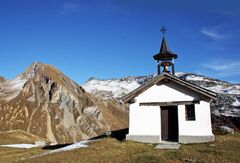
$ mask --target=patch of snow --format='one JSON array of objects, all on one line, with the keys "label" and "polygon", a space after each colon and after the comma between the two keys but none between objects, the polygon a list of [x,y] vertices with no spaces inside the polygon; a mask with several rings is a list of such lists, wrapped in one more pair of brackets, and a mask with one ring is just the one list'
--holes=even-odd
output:
[{"label": "patch of snow", "polygon": [[238,115],[236,114],[238,114],[240,110],[235,108],[232,109],[231,107],[231,109],[229,108],[226,109],[225,107],[221,107],[220,109],[216,109],[211,112],[213,114],[219,117],[221,116],[230,117],[238,117]]},{"label": "patch of snow", "polygon": [[236,101],[231,104],[236,107],[240,107],[240,102],[237,98]]},{"label": "patch of snow", "polygon": [[53,153],[65,151],[74,150],[75,149],[87,147],[88,145],[87,144],[91,141],[86,140],[85,141],[81,141],[77,143],[75,143],[71,145],[58,149],[51,151],[51,153]]},{"label": "patch of snow", "polygon": [[13,99],[18,96],[27,80],[22,78],[19,75],[18,77],[12,80],[8,80],[2,83],[0,83],[0,94],[2,99],[6,101],[9,101]]},{"label": "patch of snow", "polygon": [[231,94],[240,94],[240,86],[239,85],[236,85],[229,87],[228,91],[230,95]]},{"label": "patch of snow", "polygon": [[228,117],[236,117],[238,116],[233,113],[234,112],[229,111],[225,111],[227,112],[220,113],[220,115]]},{"label": "patch of snow", "polygon": [[139,87],[140,85],[137,81],[133,80],[120,80],[122,79],[116,80],[101,80],[94,79],[90,80],[82,86],[88,92],[92,93],[96,92],[101,91],[109,92],[114,98],[121,97],[122,95],[126,94],[135,89]]},{"label": "patch of snow", "polygon": [[204,87],[207,89],[216,93],[225,93],[223,90],[222,86],[220,85],[216,85],[218,86],[208,87]]},{"label": "patch of snow", "polygon": [[22,77],[18,77],[14,79],[9,81],[9,88],[15,90],[21,90],[22,89],[24,84],[25,84],[27,80],[25,79],[20,78]]},{"label": "patch of snow", "polygon": [[178,77],[180,77],[186,74],[187,73],[181,72],[177,72],[174,74]]},{"label": "patch of snow", "polygon": [[0,147],[4,147],[17,148],[22,148],[29,149],[30,148],[39,147],[39,145],[31,144],[10,144],[8,145],[0,145]]},{"label": "patch of snow", "polygon": [[240,89],[238,88],[235,87],[237,86],[233,86],[227,87],[223,85],[216,85],[218,86],[208,87],[203,87],[205,88],[216,93],[227,94],[240,94]]},{"label": "patch of snow", "polygon": [[199,81],[208,81],[208,80],[201,76],[191,75],[190,75],[186,77],[186,80]]},{"label": "patch of snow", "polygon": [[231,128],[227,126],[220,126],[220,129],[225,132],[229,133],[234,134],[234,129]]},{"label": "patch of snow", "polygon": [[61,152],[68,151],[80,148],[84,148],[88,146],[88,143],[91,141],[87,140],[83,140],[85,141],[81,141],[77,143],[75,143],[71,145],[69,145],[65,147],[54,150],[49,151],[42,153],[42,154],[30,157],[31,158],[35,158],[44,156],[49,154]]},{"label": "patch of snow", "polygon": [[213,114],[217,116],[220,116],[219,110],[215,109],[216,110],[212,111],[212,115]]},{"label": "patch of snow", "polygon": [[233,110],[232,108],[232,112],[235,114],[238,114],[240,111],[240,110],[235,108]]}]

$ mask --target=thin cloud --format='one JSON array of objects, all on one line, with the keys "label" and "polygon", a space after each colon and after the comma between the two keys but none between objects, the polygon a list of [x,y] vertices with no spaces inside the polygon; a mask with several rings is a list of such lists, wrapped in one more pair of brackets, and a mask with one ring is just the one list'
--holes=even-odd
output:
[{"label": "thin cloud", "polygon": [[230,18],[238,17],[240,13],[239,10],[217,10],[219,11],[214,11],[213,13],[223,16],[232,17]]},{"label": "thin cloud", "polygon": [[228,59],[226,60],[217,60],[211,61],[207,63],[202,64],[202,67],[210,71],[214,72],[216,76],[221,77],[226,77],[240,75],[240,68],[239,70],[240,64],[240,60],[234,60]]},{"label": "thin cloud", "polygon": [[220,34],[218,30],[217,32],[217,29],[213,27],[214,28],[209,28],[203,27],[200,32],[211,39],[216,40],[225,39],[226,37],[226,35]]}]

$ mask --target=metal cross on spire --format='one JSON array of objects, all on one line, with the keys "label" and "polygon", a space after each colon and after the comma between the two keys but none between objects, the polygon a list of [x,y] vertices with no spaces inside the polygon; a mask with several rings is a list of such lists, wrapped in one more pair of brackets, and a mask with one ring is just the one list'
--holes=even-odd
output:
[{"label": "metal cross on spire", "polygon": [[164,36],[165,34],[165,33],[167,30],[163,25],[162,28],[159,30],[161,31]]}]

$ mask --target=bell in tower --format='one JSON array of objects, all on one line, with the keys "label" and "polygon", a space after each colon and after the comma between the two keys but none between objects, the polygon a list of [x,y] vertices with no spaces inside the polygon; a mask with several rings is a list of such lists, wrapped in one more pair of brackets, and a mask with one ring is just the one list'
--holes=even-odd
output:
[{"label": "bell in tower", "polygon": [[[158,75],[162,74],[161,73],[161,67],[163,67],[163,68],[162,72],[171,73],[169,74],[175,75],[174,60],[175,59],[178,57],[177,54],[172,53],[174,52],[171,52],[168,46],[164,35],[167,29],[163,26],[160,31],[163,33],[163,37],[161,46],[160,51],[160,52],[152,57],[156,60],[157,60],[158,64]],[[172,70],[172,73],[169,68],[170,66]]]}]

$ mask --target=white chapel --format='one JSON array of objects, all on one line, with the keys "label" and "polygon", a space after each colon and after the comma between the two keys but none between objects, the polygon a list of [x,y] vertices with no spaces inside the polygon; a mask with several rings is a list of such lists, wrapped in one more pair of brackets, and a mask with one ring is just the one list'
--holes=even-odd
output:
[{"label": "white chapel", "polygon": [[[163,36],[160,52],[152,57],[158,62],[158,76],[157,76],[145,84],[141,86],[124,97],[123,101],[129,105],[129,132],[126,137],[127,140],[130,140],[147,143],[160,143],[163,141],[171,141],[181,143],[197,143],[210,142],[216,140],[212,132],[210,102],[216,98],[216,94],[210,91],[183,80],[175,76],[175,68],[174,61],[178,56],[174,53],[170,51],[166,41],[165,36]],[[162,28],[162,32],[166,29]],[[163,70],[160,70],[162,66]]]}]

